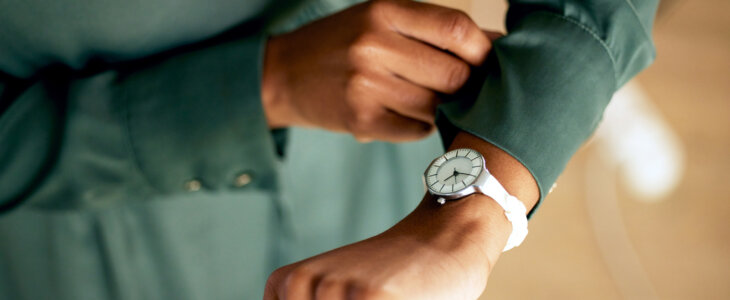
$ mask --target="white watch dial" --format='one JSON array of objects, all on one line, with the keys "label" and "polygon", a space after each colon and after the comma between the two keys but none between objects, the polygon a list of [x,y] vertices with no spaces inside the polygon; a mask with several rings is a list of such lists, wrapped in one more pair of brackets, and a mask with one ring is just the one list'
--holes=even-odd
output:
[{"label": "white watch dial", "polygon": [[445,194],[457,192],[470,186],[476,179],[483,169],[482,165],[483,161],[482,156],[476,151],[469,149],[457,149],[449,152],[436,159],[430,166],[425,175],[428,188],[433,192],[440,194]]}]

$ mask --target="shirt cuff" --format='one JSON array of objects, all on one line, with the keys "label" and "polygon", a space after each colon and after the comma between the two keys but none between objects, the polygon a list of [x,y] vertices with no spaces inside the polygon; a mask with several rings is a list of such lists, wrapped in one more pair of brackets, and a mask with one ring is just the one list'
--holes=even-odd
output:
[{"label": "shirt cuff", "polygon": [[614,91],[617,83],[612,58],[605,45],[592,32],[563,16],[546,12],[534,12],[519,20],[508,35],[495,41],[484,68],[486,79],[477,86],[478,96],[447,101],[439,107],[436,121],[444,142],[447,147],[459,131],[466,131],[495,145],[519,160],[531,173],[537,182],[540,192],[540,203],[579,146],[591,135]]},{"label": "shirt cuff", "polygon": [[266,36],[257,35],[181,55],[161,62],[153,68],[145,68],[131,72],[124,79],[123,87],[131,87],[121,93],[126,103],[126,122],[131,147],[137,168],[154,190],[164,193],[180,192],[187,183],[195,183],[192,187],[213,190],[237,188],[246,185],[272,190],[276,188],[275,168],[277,159],[274,144],[261,103],[261,76]]}]

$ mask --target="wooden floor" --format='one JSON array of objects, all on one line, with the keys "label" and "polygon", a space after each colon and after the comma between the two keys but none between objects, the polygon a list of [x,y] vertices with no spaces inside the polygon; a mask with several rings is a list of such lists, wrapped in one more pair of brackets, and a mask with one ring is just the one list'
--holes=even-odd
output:
[{"label": "wooden floor", "polygon": [[[557,189],[547,200],[530,224],[530,235],[522,246],[505,254],[495,268],[483,298],[500,299],[730,299],[730,0],[677,0],[663,2],[654,32],[658,55],[654,64],[635,79],[679,139],[684,150],[685,167],[682,180],[674,192],[657,202],[640,201],[618,183],[616,210],[620,227],[593,229],[595,215],[589,213],[589,203],[586,187],[595,171],[596,146],[591,144],[581,150],[571,162],[559,181]],[[433,1],[466,10],[485,28],[501,28],[505,6],[501,0]],[[625,233],[627,248],[612,240],[607,241],[606,236],[622,235],[621,228],[627,228]],[[615,179],[616,173],[608,169],[601,176]],[[608,259],[601,251],[608,251],[614,258]]]}]

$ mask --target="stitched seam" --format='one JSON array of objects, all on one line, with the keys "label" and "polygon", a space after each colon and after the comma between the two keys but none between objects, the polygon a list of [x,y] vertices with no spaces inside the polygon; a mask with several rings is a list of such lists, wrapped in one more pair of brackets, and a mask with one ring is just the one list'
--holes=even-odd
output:
[{"label": "stitched seam", "polygon": [[614,79],[614,89],[617,89],[618,79],[617,63],[615,58],[613,54],[608,46],[600,37],[596,32],[587,26],[574,19],[555,13],[542,11],[537,13],[543,13],[552,16],[556,17],[565,21],[573,24],[587,33],[595,40],[600,44],[608,56],[611,62],[613,71]]},{"label": "stitched seam", "polygon": [[642,31],[644,35],[647,40],[651,40],[651,35],[648,31],[647,32],[648,28],[644,23],[639,16],[639,14],[632,1],[630,0],[625,0],[625,2],[631,9],[633,13],[633,14],[637,21],[642,27]]},{"label": "stitched seam", "polygon": [[134,169],[139,173],[143,180],[145,184],[149,187],[154,191],[160,193],[161,191],[153,184],[151,179],[144,170],[143,165],[139,157],[137,149],[134,142],[131,125],[132,121],[131,111],[129,107],[130,105],[130,100],[125,90],[122,94],[122,101],[123,105],[122,112],[122,117],[124,128],[126,131],[126,140],[125,145],[128,149],[131,156],[132,164]]}]

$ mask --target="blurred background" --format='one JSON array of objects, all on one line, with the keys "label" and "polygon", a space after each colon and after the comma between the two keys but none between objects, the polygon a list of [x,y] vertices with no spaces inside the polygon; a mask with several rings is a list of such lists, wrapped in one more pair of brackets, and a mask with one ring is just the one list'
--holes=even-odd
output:
[{"label": "blurred background", "polygon": [[[482,299],[730,299],[730,147],[730,0],[666,0],[661,3],[654,31],[657,54],[656,62],[616,94],[606,113],[604,123],[593,138],[574,158],[559,180],[557,187],[530,223],[530,236],[522,246],[503,255],[492,274]],[[504,30],[505,0],[440,0],[431,2],[467,11],[483,28]]]}]

